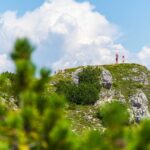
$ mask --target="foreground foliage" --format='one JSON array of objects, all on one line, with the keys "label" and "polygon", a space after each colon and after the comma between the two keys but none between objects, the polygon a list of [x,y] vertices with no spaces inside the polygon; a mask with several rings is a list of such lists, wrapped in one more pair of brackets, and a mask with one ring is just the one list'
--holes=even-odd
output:
[{"label": "foreground foliage", "polygon": [[40,75],[40,79],[35,79],[35,67],[31,59],[31,55],[33,48],[30,43],[27,39],[18,39],[15,44],[14,50],[12,54],[12,59],[14,60],[16,67],[16,83],[14,91],[17,96],[19,109],[16,111],[9,110],[4,103],[0,102],[0,150],[68,150],[134,150],[150,150],[150,120],[144,121],[139,125],[135,125],[131,126],[126,125],[126,120],[128,116],[126,112],[126,109],[118,104],[109,104],[105,106],[100,110],[101,116],[104,120],[104,124],[107,128],[103,131],[95,131],[87,132],[83,135],[77,135],[73,133],[70,129],[69,125],[64,117],[65,113],[64,112],[66,105],[65,99],[57,95],[51,95],[46,92],[46,84],[49,80],[49,71],[45,69],[42,69]]}]

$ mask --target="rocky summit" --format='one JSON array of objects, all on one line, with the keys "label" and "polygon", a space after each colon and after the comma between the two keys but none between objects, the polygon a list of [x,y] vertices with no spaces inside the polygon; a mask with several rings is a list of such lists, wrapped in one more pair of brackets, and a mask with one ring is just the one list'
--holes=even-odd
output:
[{"label": "rocky summit", "polygon": [[[94,105],[86,105],[86,106],[71,104],[68,108],[67,112],[67,117],[71,120],[73,131],[77,132],[78,131],[83,129],[84,128],[89,129],[94,128],[92,129],[97,129],[101,127],[101,122],[97,119],[96,114],[96,109],[106,103],[110,103],[113,101],[119,101],[122,103],[127,105],[130,113],[130,120],[139,123],[142,119],[146,118],[150,118],[150,69],[149,71],[146,67],[136,64],[115,64],[113,65],[91,66],[93,67],[97,67],[100,69],[99,76],[99,83],[102,87],[99,93],[99,100],[98,98]],[[79,78],[78,74],[87,66],[81,67],[67,69],[63,71],[60,71],[52,77],[52,81],[51,82],[55,84],[56,83],[60,80],[66,80],[71,81],[77,85],[79,84]]]}]

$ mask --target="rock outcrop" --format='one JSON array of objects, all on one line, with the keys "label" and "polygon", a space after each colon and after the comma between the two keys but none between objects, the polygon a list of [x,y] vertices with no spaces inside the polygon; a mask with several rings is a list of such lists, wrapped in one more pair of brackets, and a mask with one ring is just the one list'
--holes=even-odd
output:
[{"label": "rock outcrop", "polygon": [[[122,68],[119,70],[115,70],[115,66],[114,66],[113,70],[108,69],[110,68],[106,68],[102,66],[101,68],[100,75],[100,83],[102,87],[99,94],[99,100],[95,103],[95,107],[99,107],[104,104],[106,103],[110,103],[115,100],[115,101],[119,101],[122,103],[127,104],[129,105],[130,115],[136,122],[140,122],[142,119],[146,118],[150,118],[150,115],[148,103],[149,95],[147,91],[149,90],[148,86],[150,82],[149,74],[143,68],[142,72],[140,66],[136,66],[131,69],[132,68],[128,69],[128,65],[123,71]],[[79,85],[79,73],[83,71],[83,68],[80,68],[71,74],[72,80],[75,84]],[[147,88],[141,90],[137,90],[136,84],[137,85],[139,85],[138,88],[142,85]],[[113,71],[115,72],[115,76],[112,77],[112,71]],[[130,87],[130,83],[133,83],[133,88]],[[131,90],[134,94],[130,97]],[[117,88],[113,86],[113,84],[118,86]],[[119,76],[119,81],[118,79]]]},{"label": "rock outcrop", "polygon": [[143,119],[148,118],[150,117],[150,115],[148,107],[148,100],[146,96],[143,92],[142,90],[137,90],[136,94],[135,94],[129,98],[129,103],[131,104],[131,108],[133,112],[134,118],[135,116],[135,121],[138,122],[139,122]]},{"label": "rock outcrop", "polygon": [[4,104],[8,107],[7,108],[15,111],[18,110],[18,106],[16,104],[16,100],[12,97],[8,98],[7,100],[4,98],[0,97],[0,103]]},{"label": "rock outcrop", "polygon": [[106,103],[110,103],[114,101],[118,101],[124,104],[126,103],[126,101],[124,95],[121,95],[123,94],[119,91],[115,91],[114,89],[110,89],[108,90],[102,89],[99,95],[99,99],[95,104],[96,107],[100,107],[102,105]]},{"label": "rock outcrop", "polygon": [[112,85],[112,76],[110,72],[108,70],[104,69],[102,72],[102,86],[107,89],[111,89]]},{"label": "rock outcrop", "polygon": [[81,68],[80,68],[78,69],[74,72],[72,74],[72,80],[74,83],[78,85],[79,83],[79,78],[78,74],[84,70]]},{"label": "rock outcrop", "polygon": [[131,80],[137,82],[141,84],[148,85],[149,83],[147,75],[143,72],[141,72],[139,76],[135,76],[131,77]]},{"label": "rock outcrop", "polygon": [[109,103],[113,101],[113,98],[115,94],[115,91],[110,89],[111,90],[108,90],[102,89],[100,93],[99,94],[99,99],[95,104],[96,107],[99,107],[104,104],[108,102]]},{"label": "rock outcrop", "polygon": [[[149,75],[144,72],[142,72],[137,68],[133,68],[132,71],[133,74],[129,74],[128,76],[122,78],[123,80],[127,80],[130,81],[131,79],[131,81],[146,85],[149,85],[149,81],[148,77]],[[136,75],[133,75],[134,74]]]}]

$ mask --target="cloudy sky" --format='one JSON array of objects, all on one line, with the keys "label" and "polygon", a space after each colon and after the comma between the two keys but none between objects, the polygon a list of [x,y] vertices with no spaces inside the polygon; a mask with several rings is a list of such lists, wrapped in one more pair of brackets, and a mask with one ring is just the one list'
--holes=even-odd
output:
[{"label": "cloudy sky", "polygon": [[139,63],[144,65],[150,68],[150,18],[149,20],[150,12],[150,0],[126,0],[124,1],[116,0],[52,0],[4,0],[0,0],[0,72],[7,71],[14,71],[14,68],[9,56],[12,50],[13,44],[16,38],[21,37],[28,37],[36,48],[32,58],[39,68],[45,66],[53,69],[54,70],[82,65],[108,64],[114,63],[114,57],[116,52],[118,52],[120,57],[125,54],[126,62]]}]

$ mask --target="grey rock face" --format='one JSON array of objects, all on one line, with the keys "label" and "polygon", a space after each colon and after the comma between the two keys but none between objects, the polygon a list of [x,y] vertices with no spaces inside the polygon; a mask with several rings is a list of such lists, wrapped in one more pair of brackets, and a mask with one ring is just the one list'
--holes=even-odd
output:
[{"label": "grey rock face", "polygon": [[102,83],[103,87],[107,89],[111,89],[112,85],[112,77],[111,73],[107,70],[103,70],[102,73]]},{"label": "grey rock face", "polygon": [[145,118],[149,118],[150,116],[150,114],[148,108],[148,100],[146,96],[143,92],[142,90],[137,90],[137,93],[129,98],[129,103],[130,101],[132,112],[133,110],[133,114],[135,118],[136,123],[137,122],[141,122],[140,121]]},{"label": "grey rock face", "polygon": [[5,104],[6,104],[7,107],[12,110],[18,110],[18,107],[15,102],[16,102],[14,98],[12,97],[10,97],[10,98],[6,100],[7,99],[1,98],[0,99],[0,103]]},{"label": "grey rock face", "polygon": [[148,77],[149,75],[144,72],[142,72],[137,68],[133,68],[132,71],[134,74],[136,73],[136,75],[134,75],[131,74],[127,76],[122,78],[122,80],[126,80],[127,81],[132,80],[132,81],[140,83],[140,84],[149,85],[149,81]]},{"label": "grey rock face", "polygon": [[95,104],[95,106],[99,106],[98,107],[108,102],[108,103],[112,102],[113,98],[115,94],[115,91],[110,89],[111,90],[101,90],[100,94],[99,95],[99,99]]},{"label": "grey rock face", "polygon": [[132,71],[136,73],[139,71],[138,68],[133,68]]},{"label": "grey rock face", "polygon": [[121,92],[120,91],[119,100],[121,103],[126,103],[126,98],[125,100],[124,94],[123,96]]},{"label": "grey rock face", "polygon": [[135,76],[130,79],[132,80],[139,83],[146,85],[150,84],[149,83],[147,75],[143,72],[140,72],[142,73],[138,76]]},{"label": "grey rock face", "polygon": [[[119,92],[111,89],[107,90],[106,89],[104,90],[105,89],[101,90],[100,94],[99,95],[99,99],[95,104],[95,106],[99,107],[100,106],[106,103],[110,103],[114,101],[118,101],[124,104],[126,103],[125,97],[122,95],[120,91]],[[114,98],[117,96],[119,98]]]},{"label": "grey rock face", "polygon": [[121,79],[127,81],[131,79],[128,77],[124,77]]},{"label": "grey rock face", "polygon": [[9,102],[10,100],[9,104],[11,108],[12,107],[13,110],[18,110],[18,107],[15,103],[15,99],[12,97],[10,97]]},{"label": "grey rock face", "polygon": [[80,68],[78,69],[74,72],[72,74],[72,79],[74,83],[78,85],[79,83],[79,78],[78,74],[84,70],[81,68]]}]

